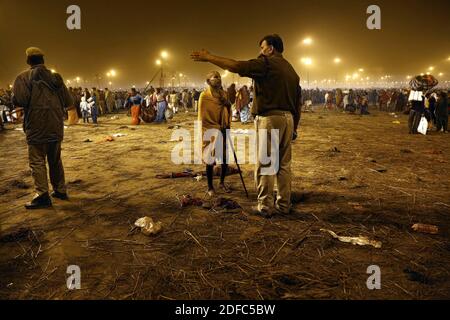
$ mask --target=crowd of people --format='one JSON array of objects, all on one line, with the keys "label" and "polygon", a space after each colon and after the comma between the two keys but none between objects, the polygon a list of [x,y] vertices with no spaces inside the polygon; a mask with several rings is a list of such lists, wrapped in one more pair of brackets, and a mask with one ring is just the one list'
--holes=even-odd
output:
[{"label": "crowd of people", "polygon": [[[149,122],[160,123],[173,118],[175,113],[192,111],[197,112],[200,95],[204,88],[145,88],[139,91],[133,87],[129,92],[122,90],[99,89],[77,88],[70,87],[69,91],[73,98],[76,112],[73,122],[77,122],[81,118],[83,123],[91,123],[98,124],[98,117],[126,110],[132,118],[132,124],[136,125],[142,122],[151,123]],[[370,114],[369,108],[381,111],[410,114],[411,110],[423,114],[431,125],[438,131],[448,132],[448,94],[446,90],[437,90],[424,94],[423,105],[417,106],[408,100],[410,90],[394,88],[382,89],[352,89],[346,90],[338,89],[328,90],[316,88],[302,90],[303,107],[305,111],[312,110],[312,106],[323,106],[323,110],[337,110],[353,113],[358,112],[363,115]],[[251,109],[253,101],[253,87],[245,85],[239,88],[233,83],[225,89],[232,104],[232,121],[247,124],[253,120]],[[0,129],[5,123],[20,121],[22,114],[12,103],[12,90],[0,88]]]},{"label": "crowd of people", "polygon": [[[131,118],[131,125],[139,125],[141,121],[161,123],[170,119],[178,112],[196,111],[203,126],[222,131],[231,128],[231,121],[240,121],[245,124],[254,120],[257,132],[273,129],[280,129],[279,167],[266,176],[267,168],[258,161],[255,173],[259,205],[253,208],[255,213],[267,216],[278,213],[289,213],[291,205],[291,182],[290,167],[292,152],[290,143],[298,137],[297,130],[303,110],[322,103],[323,109],[355,113],[359,110],[362,115],[369,114],[369,104],[376,105],[379,111],[409,112],[409,133],[417,133],[419,124],[425,115],[439,130],[448,131],[448,90],[418,91],[422,86],[410,90],[388,89],[347,90],[338,89],[327,91],[318,89],[304,90],[300,87],[300,78],[287,60],[283,56],[284,46],[281,37],[274,34],[266,36],[260,43],[261,53],[260,58],[247,61],[240,61],[211,54],[204,49],[190,54],[193,61],[207,62],[253,80],[254,88],[245,86],[238,88],[233,84],[224,90],[219,72],[209,73],[206,80],[207,86],[201,90],[184,88],[180,90],[164,88],[145,88],[141,92],[132,87],[131,92],[80,88],[67,88],[62,77],[45,67],[44,54],[40,48],[31,47],[26,50],[27,63],[31,68],[18,75],[11,90],[0,90],[0,124],[3,129],[3,122],[23,122],[27,140],[30,164],[36,187],[36,197],[24,207],[28,209],[46,208],[52,205],[48,190],[46,162],[48,162],[53,190],[52,197],[67,201],[64,173],[61,157],[61,145],[64,134],[64,112],[69,125],[79,123],[79,117],[87,124],[91,118],[96,125],[99,117],[125,109]],[[214,194],[211,174],[215,161],[207,164],[208,180],[208,193]],[[226,191],[230,191],[224,184],[226,166],[222,166],[221,187]],[[275,179],[277,183],[278,193],[274,208],[273,193]]]}]

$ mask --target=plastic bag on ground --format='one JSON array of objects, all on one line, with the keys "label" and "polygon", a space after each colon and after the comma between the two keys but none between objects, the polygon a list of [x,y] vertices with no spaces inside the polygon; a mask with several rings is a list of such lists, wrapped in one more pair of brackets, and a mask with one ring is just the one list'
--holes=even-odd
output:
[{"label": "plastic bag on ground", "polygon": [[382,243],[380,241],[372,240],[371,240],[364,236],[355,237],[351,237],[339,236],[334,232],[330,230],[324,229],[320,229],[321,231],[329,233],[333,238],[337,239],[342,242],[349,243],[356,245],[364,246],[365,245],[369,245],[379,249],[380,248],[382,247]]},{"label": "plastic bag on ground", "polygon": [[149,236],[150,235],[155,235],[161,232],[162,230],[162,224],[161,222],[157,222],[155,223],[152,218],[148,217],[144,217],[139,219],[135,222],[135,226],[141,228],[141,232],[145,235]]}]

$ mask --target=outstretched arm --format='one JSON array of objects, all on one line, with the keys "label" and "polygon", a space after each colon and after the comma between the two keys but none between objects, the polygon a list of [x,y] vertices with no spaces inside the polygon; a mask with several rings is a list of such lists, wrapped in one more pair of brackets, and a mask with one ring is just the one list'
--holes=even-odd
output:
[{"label": "outstretched arm", "polygon": [[227,58],[216,56],[211,54],[206,50],[202,49],[201,51],[192,52],[191,57],[194,61],[203,62],[208,62],[213,64],[223,69],[230,71],[230,72],[237,73],[238,71],[239,62],[235,60]]}]

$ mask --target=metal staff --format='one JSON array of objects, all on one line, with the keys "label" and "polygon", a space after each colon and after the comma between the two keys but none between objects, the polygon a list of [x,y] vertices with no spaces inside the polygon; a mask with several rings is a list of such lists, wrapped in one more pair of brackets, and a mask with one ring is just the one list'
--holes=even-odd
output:
[{"label": "metal staff", "polygon": [[231,139],[225,130],[225,134],[230,143],[230,148],[231,146],[234,156],[235,162],[237,166],[241,181],[243,185],[246,195],[247,198],[249,198],[249,195],[244,181],[241,169],[239,165],[237,157],[232,140]]}]

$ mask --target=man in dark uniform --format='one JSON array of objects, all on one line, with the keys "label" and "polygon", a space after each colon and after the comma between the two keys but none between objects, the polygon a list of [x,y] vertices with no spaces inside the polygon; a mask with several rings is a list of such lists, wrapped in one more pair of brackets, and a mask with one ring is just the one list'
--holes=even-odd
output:
[{"label": "man in dark uniform", "polygon": [[[301,94],[300,79],[292,66],[283,56],[284,47],[282,39],[278,35],[274,34],[264,37],[260,42],[261,54],[258,58],[247,61],[238,61],[213,55],[205,50],[195,52],[190,56],[194,61],[209,62],[221,68],[254,80],[254,100],[251,111],[255,119],[257,133],[267,131],[268,137],[261,142],[267,144],[265,149],[258,140],[258,158],[255,170],[255,177],[258,196],[258,206],[254,208],[254,212],[268,218],[276,213],[289,213],[291,208],[291,160],[292,156],[291,149],[292,140],[297,138],[297,128],[300,122],[301,106]],[[278,130],[278,138],[279,148],[277,156],[278,164],[272,171],[272,163],[268,166],[263,164],[261,160],[261,149],[271,150],[272,134],[272,129]],[[275,180],[277,184],[277,198],[274,209],[273,191]]]},{"label": "man in dark uniform", "polygon": [[54,191],[51,196],[63,200],[68,200],[65,182],[64,171],[61,156],[61,147],[64,131],[64,119],[65,109],[73,106],[73,100],[61,76],[48,70],[44,64],[44,53],[38,48],[31,47],[26,50],[27,62],[31,68],[18,76],[14,82],[12,102],[14,106],[23,108],[25,113],[23,126],[27,141],[28,147],[29,162],[36,189],[36,197],[24,207],[28,209],[37,209],[51,207],[52,202],[49,196],[46,163],[46,158],[49,166],[50,180]]}]

